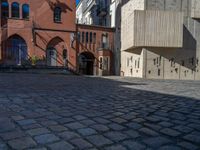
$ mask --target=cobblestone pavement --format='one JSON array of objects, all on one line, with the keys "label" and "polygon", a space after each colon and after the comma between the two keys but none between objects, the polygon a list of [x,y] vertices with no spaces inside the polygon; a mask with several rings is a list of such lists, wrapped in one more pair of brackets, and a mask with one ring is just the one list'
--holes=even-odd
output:
[{"label": "cobblestone pavement", "polygon": [[33,74],[0,74],[0,150],[13,149],[31,149],[44,150],[48,149],[57,150],[94,150],[98,149],[103,150],[139,150],[146,149],[150,150],[159,149],[159,150],[200,149],[200,82],[196,81],[172,81],[150,80],[142,80],[130,78],[113,77],[101,78],[57,75]]}]

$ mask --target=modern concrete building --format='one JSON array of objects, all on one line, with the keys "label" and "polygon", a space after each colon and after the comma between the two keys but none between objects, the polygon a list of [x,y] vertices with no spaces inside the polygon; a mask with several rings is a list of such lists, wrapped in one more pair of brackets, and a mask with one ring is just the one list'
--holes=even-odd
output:
[{"label": "modern concrete building", "polygon": [[120,75],[121,63],[121,32],[121,12],[122,6],[123,6],[130,0],[111,0],[110,9],[111,27],[115,27],[115,36],[114,41],[115,39],[114,46],[114,50],[113,57],[115,61],[114,62],[114,69],[115,75]]},{"label": "modern concrete building", "polygon": [[131,0],[122,8],[121,35],[121,75],[144,78],[165,79],[199,80],[200,80],[200,66],[199,62],[200,56],[200,21],[199,23],[200,15],[200,0]]},{"label": "modern concrete building", "polygon": [[94,25],[98,25],[103,26],[110,27],[110,15],[109,11],[110,1],[108,0],[80,0],[79,4],[78,4],[76,9],[77,9],[76,13],[77,23],[82,24]]}]

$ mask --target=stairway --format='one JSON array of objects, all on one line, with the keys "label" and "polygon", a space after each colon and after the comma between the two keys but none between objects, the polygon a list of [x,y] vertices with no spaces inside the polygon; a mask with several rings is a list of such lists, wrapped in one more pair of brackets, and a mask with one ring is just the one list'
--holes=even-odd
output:
[{"label": "stairway", "polygon": [[56,74],[73,75],[78,75],[78,73],[72,70],[62,67],[56,67],[40,66],[10,66],[0,65],[0,73],[25,73],[42,74]]}]

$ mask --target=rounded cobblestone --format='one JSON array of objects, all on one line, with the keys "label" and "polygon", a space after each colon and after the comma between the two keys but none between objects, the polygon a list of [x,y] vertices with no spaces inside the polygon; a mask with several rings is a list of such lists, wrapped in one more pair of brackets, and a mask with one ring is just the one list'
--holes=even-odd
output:
[{"label": "rounded cobblestone", "polygon": [[[135,148],[140,149],[200,149],[200,81],[178,81],[148,80],[118,77],[93,77],[71,76],[47,74],[0,74],[0,148],[9,149],[63,149],[67,146],[71,149],[131,149]],[[172,87],[166,89],[165,86]]]}]

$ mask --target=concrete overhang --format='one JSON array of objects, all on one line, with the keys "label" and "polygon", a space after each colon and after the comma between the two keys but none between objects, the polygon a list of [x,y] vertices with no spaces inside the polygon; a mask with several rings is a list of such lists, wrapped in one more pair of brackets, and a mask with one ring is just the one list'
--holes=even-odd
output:
[{"label": "concrete overhang", "polygon": [[126,18],[127,19],[123,19],[122,26],[121,36],[122,48],[121,50],[127,50],[127,51],[136,49],[141,49],[147,47],[163,48],[170,49],[179,48],[183,47],[183,20],[184,16],[183,12],[164,11],[152,10],[133,10],[133,14],[132,12],[129,16],[121,16]]}]

